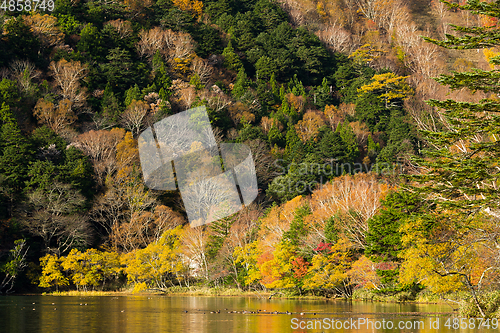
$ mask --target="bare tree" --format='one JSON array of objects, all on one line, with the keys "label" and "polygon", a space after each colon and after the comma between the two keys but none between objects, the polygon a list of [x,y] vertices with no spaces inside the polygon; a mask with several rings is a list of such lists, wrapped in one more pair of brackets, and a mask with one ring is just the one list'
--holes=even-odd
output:
[{"label": "bare tree", "polygon": [[60,92],[61,97],[72,102],[72,106],[77,108],[82,106],[85,102],[87,96],[86,89],[80,85],[80,80],[84,78],[87,73],[87,67],[78,61],[71,61],[69,62],[64,59],[62,59],[57,62],[51,62],[49,67],[52,75]]},{"label": "bare tree", "polygon": [[136,46],[139,54],[142,58],[144,56],[151,57],[155,54],[158,49],[161,52],[165,52],[166,47],[167,47],[165,39],[165,31],[158,27],[148,30],[141,30],[139,34],[139,41]]},{"label": "bare tree", "polygon": [[273,166],[274,160],[270,154],[270,153],[265,142],[258,139],[257,140],[247,141],[245,143],[250,149],[252,153],[252,157],[255,165],[255,170],[257,177],[258,182],[261,184],[266,184],[274,177],[273,172]]},{"label": "bare tree", "polygon": [[42,98],[40,98],[35,106],[33,113],[36,118],[42,123],[47,125],[51,129],[58,134],[62,134],[71,124],[75,122],[77,118],[75,114],[71,110],[72,103],[69,99],[64,99],[60,101],[57,107],[51,102]]},{"label": "bare tree", "polygon": [[197,95],[194,87],[188,83],[178,79],[172,81],[172,89],[174,92],[174,96],[173,102],[176,102],[181,108],[186,109],[190,108],[194,102]]},{"label": "bare tree", "polygon": [[207,83],[211,76],[213,72],[213,68],[209,65],[207,61],[199,57],[195,57],[191,63],[191,70],[193,74],[196,74],[203,83]]},{"label": "bare tree", "polygon": [[180,214],[165,206],[156,206],[152,212],[148,211],[133,214],[130,220],[114,225],[111,236],[111,242],[114,248],[122,249],[126,252],[130,252],[145,247],[151,243],[159,241],[163,233],[168,230],[183,224],[184,220]]},{"label": "bare tree", "polygon": [[213,109],[216,113],[221,111],[232,103],[231,99],[226,95],[224,94],[212,93],[208,99],[208,103],[209,107]]},{"label": "bare tree", "polygon": [[90,212],[91,219],[99,224],[103,228],[99,231],[105,236],[109,236],[113,237],[114,232],[120,231],[119,226],[122,223],[129,223],[134,217],[138,217],[155,205],[156,199],[152,193],[146,189],[142,181],[135,180],[125,174],[127,172],[131,172],[130,167],[124,167],[113,176],[108,178],[106,182],[106,189],[105,193],[98,195]]},{"label": "bare tree", "polygon": [[121,116],[121,122],[125,127],[127,129],[131,131],[133,135],[137,136],[143,128],[147,114],[148,116],[149,106],[146,102],[142,101],[136,101],[134,100],[126,109]]},{"label": "bare tree", "polygon": [[96,131],[92,130],[77,136],[72,145],[82,150],[92,161],[98,184],[103,185],[106,178],[112,174],[117,168],[116,158],[115,157],[117,144],[123,139],[125,132],[123,129],[114,129],[110,131],[103,130]]},{"label": "bare tree", "polygon": [[336,23],[332,25],[327,27],[326,29],[317,31],[316,35],[317,34],[321,41],[331,48],[334,52],[348,53],[352,53],[352,45],[351,34],[346,30]]},{"label": "bare tree", "polygon": [[156,51],[160,51],[163,56],[170,60],[174,60],[176,58],[183,59],[194,52],[195,45],[194,41],[189,34],[181,32],[174,32],[170,29],[164,30],[158,27],[148,30],[142,30],[139,34],[139,41],[136,45],[136,47],[140,56],[145,56],[151,59],[156,52]]},{"label": "bare tree", "polygon": [[340,220],[338,226],[339,230],[351,240],[355,246],[361,249],[365,247],[365,239],[368,228],[367,221],[376,213],[380,206],[380,199],[384,197],[389,189],[387,185],[379,181],[374,174],[358,174],[354,176],[347,175],[337,178],[332,183],[327,185],[316,191],[313,199],[311,203],[313,214],[307,218],[313,227],[317,223],[318,232],[323,232],[326,219],[332,216],[338,216]]},{"label": "bare tree", "polygon": [[35,67],[32,63],[26,60],[15,60],[11,63],[10,67],[12,71],[12,75],[17,82],[19,87],[24,93],[29,94],[35,93],[36,85],[31,81],[41,76],[42,72]]},{"label": "bare tree", "polygon": [[110,21],[109,21],[105,24],[110,25],[116,30],[121,39],[124,39],[132,36],[133,32],[133,30],[131,22],[125,20],[118,19]]},{"label": "bare tree", "polygon": [[42,238],[46,252],[50,252],[60,255],[76,245],[85,246],[89,244],[92,234],[90,225],[86,216],[78,213],[78,210],[82,209],[85,203],[85,198],[76,190],[69,185],[56,182],[49,188],[44,190],[38,189],[28,194],[28,201],[21,219],[26,229],[34,235]]},{"label": "bare tree", "polygon": [[57,25],[57,18],[54,16],[45,14],[45,15],[40,14],[35,12],[31,15],[23,16],[25,24],[31,27],[32,31],[38,38],[44,46],[48,48],[52,46],[61,44],[64,40],[64,34]]},{"label": "bare tree", "polygon": [[207,252],[208,234],[204,231],[202,227],[193,228],[187,227],[184,232],[182,239],[182,246],[186,261],[190,271],[190,275],[195,276],[193,277],[201,276],[207,280],[209,279],[208,270],[208,256]]}]

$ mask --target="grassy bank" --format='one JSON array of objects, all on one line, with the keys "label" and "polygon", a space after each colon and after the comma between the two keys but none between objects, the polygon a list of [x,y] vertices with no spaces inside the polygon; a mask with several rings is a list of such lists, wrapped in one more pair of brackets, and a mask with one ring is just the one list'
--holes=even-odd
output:
[{"label": "grassy bank", "polygon": [[253,297],[269,297],[272,293],[263,291],[246,291],[235,288],[220,288],[198,287],[179,287],[175,286],[164,290],[152,289],[139,292],[133,292],[133,288],[131,288],[113,291],[63,291],[45,292],[41,295],[62,296],[108,296],[125,295],[123,296],[132,295],[149,295],[153,294],[158,295],[178,295],[201,296],[230,296]]},{"label": "grassy bank", "polygon": [[[220,288],[201,286],[181,287],[175,286],[163,290],[155,289],[151,289],[139,292],[133,292],[133,288],[124,289],[115,291],[60,291],[43,293],[43,295],[60,296],[86,296],[147,295],[174,295],[197,296],[246,297],[266,298],[279,299],[326,299],[326,297],[317,295],[307,294],[298,295],[292,291],[271,291],[257,290],[251,291],[234,288]],[[408,292],[402,292],[392,295],[381,294],[370,290],[359,289],[355,291],[349,300],[356,301],[391,302],[439,303],[446,303],[446,298],[453,299],[459,299],[461,295],[450,295],[444,299],[434,294],[426,292],[422,292],[414,296]]]}]

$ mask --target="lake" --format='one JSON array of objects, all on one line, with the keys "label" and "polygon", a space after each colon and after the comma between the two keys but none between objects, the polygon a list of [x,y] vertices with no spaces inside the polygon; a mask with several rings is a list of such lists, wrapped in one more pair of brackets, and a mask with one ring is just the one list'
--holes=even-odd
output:
[{"label": "lake", "polygon": [[[200,333],[261,332],[372,332],[376,331],[391,332],[452,332],[498,332],[491,321],[489,330],[484,321],[481,330],[477,329],[478,320],[467,322],[467,329],[460,328],[460,321],[450,305],[444,304],[437,305],[334,301],[320,300],[297,300],[233,297],[149,296],[43,296],[0,296],[0,332],[133,332],[193,332]],[[465,320],[461,324],[465,328]]]}]

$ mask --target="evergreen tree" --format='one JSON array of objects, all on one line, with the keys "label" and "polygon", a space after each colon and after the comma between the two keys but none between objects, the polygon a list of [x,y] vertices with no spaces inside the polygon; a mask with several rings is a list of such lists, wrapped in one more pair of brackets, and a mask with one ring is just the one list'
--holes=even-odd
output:
[{"label": "evergreen tree", "polygon": [[116,92],[120,91],[124,91],[134,83],[135,73],[134,64],[133,64],[128,51],[118,48],[113,48],[106,57],[108,62],[100,65],[101,69],[103,72],[108,82],[114,90]]},{"label": "evergreen tree", "polygon": [[278,145],[276,146],[282,147],[284,144],[284,139],[282,134],[276,126],[272,125],[268,133],[268,140],[271,146]]},{"label": "evergreen tree", "polygon": [[18,93],[17,88],[15,82],[12,81],[4,78],[0,83],[0,104],[4,103],[9,106],[16,106],[14,105],[18,100]]},{"label": "evergreen tree", "polygon": [[226,48],[225,47],[222,54],[224,58],[224,66],[229,69],[234,71],[238,71],[239,72],[243,67],[243,65],[239,57],[232,46],[232,44],[231,40],[230,40]]},{"label": "evergreen tree", "polygon": [[375,143],[371,135],[371,133],[368,137],[367,142],[367,152],[371,162],[373,162],[376,158],[380,151],[380,145],[379,143]]},{"label": "evergreen tree", "polygon": [[[482,246],[491,247],[485,241],[493,236],[490,228],[495,228],[500,206],[500,170],[497,165],[500,158],[500,102],[498,98],[500,91],[500,70],[496,69],[489,70],[473,69],[474,70],[443,75],[436,79],[440,83],[448,86],[453,90],[469,89],[473,93],[479,91],[484,92],[487,97],[477,102],[461,102],[450,99],[444,100],[429,100],[428,104],[442,110],[446,125],[443,130],[423,132],[430,147],[424,151],[426,158],[416,159],[417,165],[425,171],[411,178],[421,184],[411,189],[436,205],[435,220],[440,221],[430,228],[432,237],[424,237],[424,241],[411,242],[408,259],[415,258],[415,250],[420,251],[420,257],[435,267],[434,271],[441,280],[456,278],[469,293],[471,302],[477,309],[477,314],[483,317],[490,306],[480,293],[481,288],[472,276],[469,264],[477,265],[469,260],[457,265],[454,257],[467,255],[457,251],[458,245],[470,247]],[[477,49],[500,46],[500,30],[496,27],[483,26],[475,27],[453,26],[458,36],[446,35],[446,40],[440,41],[427,38],[430,42],[451,49]],[[500,1],[487,3],[479,0],[470,0],[464,5],[445,2],[449,7],[471,12],[483,16],[483,20],[492,19],[496,22],[500,17]],[[447,243],[449,250],[441,253],[434,254],[424,250],[432,246],[439,247]],[[500,56],[490,58],[491,65],[500,65]],[[493,264],[493,269],[498,270],[498,264]],[[483,220],[482,226],[476,223]],[[419,231],[413,231],[417,236]]]},{"label": "evergreen tree", "polygon": [[28,59],[32,61],[36,61],[39,55],[40,47],[40,42],[34,34],[29,26],[25,24],[22,16],[18,16],[17,18],[13,17],[7,21],[3,28],[4,33],[4,37],[7,41],[7,46],[2,51],[9,53],[14,57],[20,59]]},{"label": "evergreen tree", "polygon": [[338,227],[337,226],[338,220],[338,216],[330,216],[326,221],[324,231],[325,238],[327,242],[332,243],[337,243],[339,236],[340,231]]},{"label": "evergreen tree", "polygon": [[341,125],[338,126],[337,131],[341,138],[345,148],[345,158],[346,162],[351,163],[355,162],[359,155],[359,149],[355,134],[350,124],[346,121]]},{"label": "evergreen tree", "polygon": [[327,162],[334,159],[338,163],[343,163],[347,162],[346,149],[345,145],[339,133],[338,132],[334,132],[329,129],[322,137],[317,146],[317,151],[319,156],[320,156]]},{"label": "evergreen tree", "polygon": [[375,94],[367,93],[363,93],[358,96],[355,111],[355,115],[357,119],[363,122],[367,125],[371,132],[375,132],[379,131],[381,132],[385,131],[388,123],[390,119],[390,110],[385,108],[381,99],[378,98]]},{"label": "evergreen tree", "polygon": [[400,157],[413,153],[416,140],[415,136],[412,130],[412,126],[407,122],[402,109],[396,108],[391,110],[391,118],[386,130],[386,135],[382,136],[388,144],[380,152],[377,158],[377,163],[396,163]]},{"label": "evergreen tree", "polygon": [[326,105],[329,105],[333,103],[333,100],[332,95],[330,91],[330,86],[328,80],[325,78],[323,78],[322,84],[311,91],[310,94],[312,98],[314,103],[318,108],[323,109],[324,109]]},{"label": "evergreen tree", "polygon": [[[15,191],[11,194],[17,195],[21,193],[26,177],[28,164],[32,158],[33,154],[30,144],[21,132],[16,121],[7,105],[3,103],[0,109],[0,172],[3,176],[2,182],[2,186]],[[11,192],[6,189],[5,192]]]},{"label": "evergreen tree", "polygon": [[251,82],[248,78],[243,68],[240,68],[232,92],[233,96],[238,99],[243,97],[249,89]]},{"label": "evergreen tree", "polygon": [[256,61],[255,67],[257,71],[257,75],[259,79],[270,79],[276,72],[277,71],[275,61],[269,57],[267,56],[261,56],[257,62]]},{"label": "evergreen tree", "polygon": [[166,66],[159,51],[157,51],[153,57],[152,63],[154,74],[154,82],[157,87],[161,89],[167,90],[172,86],[172,81],[168,75],[167,71]]},{"label": "evergreen tree", "polygon": [[99,29],[92,24],[93,23],[88,23],[82,30],[80,35],[80,39],[77,46],[78,50],[96,60],[100,61],[104,60],[105,56],[105,51],[104,40],[102,34],[100,34]]},{"label": "evergreen tree", "polygon": [[285,231],[283,235],[283,239],[289,241],[291,245],[296,246],[301,245],[301,238],[304,238],[307,234],[308,231],[304,222],[304,218],[311,213],[311,209],[308,204],[304,204],[304,205],[300,207],[295,210],[295,215],[290,225],[289,230]]},{"label": "evergreen tree", "polygon": [[417,194],[401,191],[390,192],[382,202],[382,207],[379,212],[375,216],[368,220],[368,233],[366,239],[367,244],[365,250],[365,254],[376,261],[399,261],[398,255],[402,247],[399,229],[406,219],[411,218],[411,215],[424,211],[422,201]]},{"label": "evergreen tree", "polygon": [[[400,229],[403,224],[414,216],[421,216],[426,213],[425,204],[417,194],[401,190],[389,193],[386,198],[382,201],[382,207],[378,214],[368,220],[368,231],[366,239],[365,255],[369,256],[374,262],[390,262],[397,263],[401,262],[399,255],[403,247],[401,240],[402,235]],[[399,266],[391,269],[381,269],[377,270],[377,274],[382,278],[382,283],[393,286],[397,281]]]},{"label": "evergreen tree", "polygon": [[105,122],[111,125],[117,123],[120,115],[122,111],[122,107],[118,99],[113,92],[110,84],[108,83],[105,88],[101,104],[102,112],[102,116],[105,120]]},{"label": "evergreen tree", "polygon": [[293,125],[289,123],[288,129],[285,140],[286,140],[285,154],[283,155],[290,161],[295,160],[300,161],[303,157],[305,155],[305,151],[304,146]]},{"label": "evergreen tree", "polygon": [[[497,166],[500,156],[500,102],[497,97],[500,92],[500,69],[488,70],[474,69],[468,72],[453,72],[449,75],[442,75],[436,79],[440,84],[448,85],[453,91],[466,88],[473,92],[481,91],[492,96],[477,102],[461,102],[449,99],[443,101],[432,99],[427,104],[443,110],[449,129],[438,131],[424,131],[425,138],[429,143],[429,148],[425,152],[427,159],[417,159],[418,164],[430,171],[413,178],[425,186],[417,187],[418,191],[429,195],[435,202],[444,207],[453,207],[463,211],[466,216],[481,211],[500,208],[500,188],[498,184],[500,180],[500,171]],[[500,30],[488,27],[475,27],[453,26],[454,30],[460,32],[460,38],[448,34],[446,40],[442,41],[426,38],[431,42],[450,49],[478,49],[500,45]],[[487,3],[477,0],[469,0],[466,5],[448,4],[451,8],[456,8],[498,19],[500,15],[500,2]],[[490,63],[500,65],[500,56],[491,58]]]},{"label": "evergreen tree", "polygon": [[143,96],[140,89],[136,83],[134,86],[129,88],[125,93],[125,104],[126,108],[128,106],[135,100],[137,101],[142,100]]}]

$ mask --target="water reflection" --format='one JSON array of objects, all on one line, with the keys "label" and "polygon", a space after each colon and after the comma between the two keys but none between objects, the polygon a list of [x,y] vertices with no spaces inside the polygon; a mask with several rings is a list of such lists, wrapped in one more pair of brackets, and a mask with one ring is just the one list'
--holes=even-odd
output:
[{"label": "water reflection", "polygon": [[[53,296],[0,296],[0,332],[166,332],[228,333],[233,332],[354,332],[378,332],[445,332],[452,331],[444,327],[445,319],[455,315],[447,305],[431,305],[310,300],[287,300],[259,298],[224,297],[140,296],[99,296],[95,297]],[[389,329],[385,326],[378,329],[370,327],[345,328],[337,325],[338,329],[327,327],[323,323],[339,320],[359,320],[363,318],[379,321],[392,321],[395,328]],[[426,325],[421,329],[409,328],[399,329],[397,322],[416,321],[423,320]],[[428,322],[434,318],[441,318],[440,330],[430,328]],[[307,329],[308,322],[315,322],[321,321],[323,326],[316,325],[316,329]]]}]

